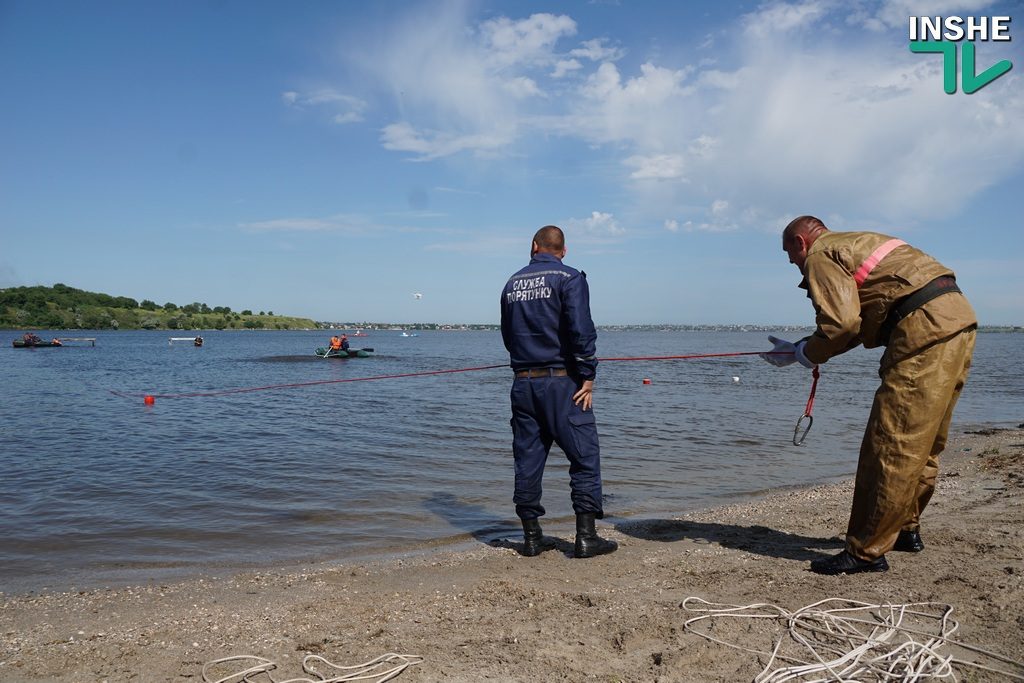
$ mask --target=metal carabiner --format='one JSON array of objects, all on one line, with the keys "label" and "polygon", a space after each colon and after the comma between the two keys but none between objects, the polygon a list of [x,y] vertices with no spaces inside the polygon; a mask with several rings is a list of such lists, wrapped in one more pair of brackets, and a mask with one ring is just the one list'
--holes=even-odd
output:
[{"label": "metal carabiner", "polygon": [[[809,414],[805,414],[799,418],[794,428],[793,443],[795,446],[799,446],[803,445],[805,439],[813,424],[813,416]],[[806,418],[807,424],[802,433],[800,433],[802,423]]]}]

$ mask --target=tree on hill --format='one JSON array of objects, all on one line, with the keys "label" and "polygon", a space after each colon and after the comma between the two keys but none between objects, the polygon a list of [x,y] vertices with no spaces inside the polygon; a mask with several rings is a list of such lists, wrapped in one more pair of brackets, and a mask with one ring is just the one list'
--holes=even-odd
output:
[{"label": "tree on hill", "polygon": [[[223,328],[241,326],[256,329],[269,325],[251,320],[242,320],[243,316],[252,318],[252,311],[247,309],[241,315],[233,313],[230,307],[220,306],[212,308],[205,303],[195,302],[179,308],[174,302],[167,302],[161,307],[151,300],[144,298],[140,304],[135,298],[83,291],[58,282],[52,287],[37,286],[0,289],[0,328],[91,329],[193,329],[205,327]],[[277,329],[316,327],[312,320],[294,318],[284,321],[273,321]]]}]

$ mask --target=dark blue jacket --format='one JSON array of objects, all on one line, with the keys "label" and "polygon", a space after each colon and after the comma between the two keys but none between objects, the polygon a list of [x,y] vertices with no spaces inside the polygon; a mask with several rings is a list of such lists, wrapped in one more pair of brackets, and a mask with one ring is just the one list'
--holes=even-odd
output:
[{"label": "dark blue jacket", "polygon": [[530,264],[513,275],[506,284],[501,296],[501,327],[504,344],[510,355],[512,369],[516,371],[530,368],[563,367],[576,377],[593,380],[596,374],[596,331],[590,314],[589,289],[585,274],[561,263],[553,254],[538,253],[531,259]]}]

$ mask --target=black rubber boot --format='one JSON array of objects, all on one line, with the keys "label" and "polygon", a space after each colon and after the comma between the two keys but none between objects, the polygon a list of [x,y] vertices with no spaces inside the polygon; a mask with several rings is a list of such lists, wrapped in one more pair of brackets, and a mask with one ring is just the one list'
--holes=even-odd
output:
[{"label": "black rubber boot", "polygon": [[596,513],[584,513],[576,515],[576,534],[574,552],[574,558],[587,558],[614,552],[618,547],[616,542],[598,537],[595,528]]},{"label": "black rubber boot", "polygon": [[906,530],[901,530],[893,548],[894,551],[915,553],[924,550],[925,547],[921,538],[919,530],[912,531]]},{"label": "black rubber boot", "polygon": [[538,555],[543,551],[551,549],[555,547],[554,541],[543,536],[542,530],[538,519],[521,520],[524,532],[524,545],[521,554],[528,557],[533,557]]},{"label": "black rubber boot", "polygon": [[858,559],[844,550],[838,554],[827,558],[811,561],[810,570],[816,573],[829,575],[850,574],[865,572],[884,572],[890,568],[884,556],[869,561]]}]

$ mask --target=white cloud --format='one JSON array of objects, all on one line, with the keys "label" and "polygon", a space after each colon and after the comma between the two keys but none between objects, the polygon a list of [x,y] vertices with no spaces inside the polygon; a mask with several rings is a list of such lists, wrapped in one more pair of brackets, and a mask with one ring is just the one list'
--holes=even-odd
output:
[{"label": "white cloud", "polygon": [[501,17],[483,22],[479,28],[490,60],[502,66],[517,64],[547,64],[554,60],[552,53],[555,42],[561,37],[575,34],[577,29],[575,21],[565,15],[556,16],[548,13],[536,13],[525,19],[515,21],[506,17]]},{"label": "white cloud", "polygon": [[717,233],[732,232],[740,228],[736,215],[737,212],[733,210],[728,200],[722,199],[715,199],[708,208],[703,211],[704,215],[703,219],[698,221],[688,220],[684,225],[684,229],[688,232],[696,231]]},{"label": "white cloud", "polygon": [[668,219],[664,221],[664,225],[665,229],[671,232],[678,232],[680,226],[677,220],[673,219]]},{"label": "white cloud", "polygon": [[510,142],[511,136],[507,134],[503,135],[500,131],[462,135],[453,134],[443,131],[418,130],[406,122],[387,125],[382,129],[381,140],[383,146],[387,149],[416,153],[418,161],[425,161],[454,154],[468,150],[480,153],[501,148]]},{"label": "white cloud", "polygon": [[636,169],[629,175],[633,179],[681,179],[683,175],[683,158],[679,155],[663,154],[651,156],[634,155],[626,159],[624,163]]},{"label": "white cloud", "polygon": [[815,23],[825,15],[827,11],[834,3],[820,0],[809,0],[804,2],[792,4],[784,2],[776,2],[763,6],[756,11],[741,17],[745,32],[748,36],[763,37],[775,34],[780,34],[807,27]]},{"label": "white cloud", "polygon": [[719,144],[719,139],[706,135],[700,135],[689,145],[688,152],[691,156],[702,159],[709,160],[713,158],[716,148]]},{"label": "white cloud", "polygon": [[854,15],[852,23],[857,23],[873,30],[883,30],[887,28],[899,28],[907,31],[910,16],[946,16],[951,14],[966,16],[993,5],[995,0],[884,0],[875,12],[865,12]]},{"label": "white cloud", "polygon": [[972,96],[948,96],[942,91],[941,61],[893,50],[885,51],[870,43],[843,50],[812,46],[803,49],[799,57],[766,41],[749,41],[737,87],[720,93],[715,118],[703,122],[705,133],[717,139],[711,164],[693,164],[691,175],[702,174],[712,187],[731,187],[767,209],[783,210],[782,199],[798,214],[817,206],[853,215],[880,215],[895,219],[922,219],[956,210],[970,198],[1024,161],[1024,128],[1007,123],[1024,117],[1024,100],[1010,78]]},{"label": "white cloud", "polygon": [[[1024,127],[1011,124],[1024,118],[1024,98],[1019,89],[1020,77],[1011,72],[975,95],[944,95],[941,57],[908,53],[903,36],[906,13],[926,7],[906,1],[840,3],[836,0],[805,0],[797,2],[771,2],[715,32],[715,59],[692,64],[645,62],[636,70],[612,62],[623,54],[604,39],[584,39],[566,52],[559,44],[580,29],[570,17],[539,13],[526,19],[496,18],[473,27],[462,4],[446,4],[409,20],[375,45],[358,53],[376,82],[391,86],[399,112],[380,133],[383,147],[426,161],[462,153],[497,156],[519,153],[516,144],[546,135],[581,140],[611,157],[633,195],[632,217],[657,222],[665,215],[689,216],[690,229],[763,228],[767,217],[812,211],[888,221],[920,221],[958,209],[982,190],[1017,170],[1024,161]],[[849,28],[870,20],[889,28],[885,35]],[[728,217],[712,220],[716,200],[728,201]],[[294,106],[317,98],[291,93],[284,98]],[[983,0],[963,0],[959,7],[987,7]]]},{"label": "white cloud", "polygon": [[324,107],[331,111],[335,112],[330,119],[337,124],[344,124],[362,121],[367,104],[364,100],[338,92],[330,88],[326,88],[304,93],[296,91],[287,91],[281,94],[282,100],[287,106],[302,110],[307,110]]},{"label": "white cloud", "polygon": [[737,88],[742,81],[742,73],[738,71],[736,72],[726,72],[714,69],[710,69],[700,73],[697,81],[699,85],[728,90],[733,90]]},{"label": "white cloud", "polygon": [[615,239],[622,237],[626,232],[618,223],[611,213],[593,211],[589,217],[581,219],[573,218],[568,219],[565,223],[566,232],[571,234],[573,238],[582,241],[606,241],[610,238]]},{"label": "white cloud", "polygon": [[334,225],[329,221],[321,219],[295,218],[278,219],[245,223],[240,223],[239,227],[245,230],[255,232],[300,231],[324,231],[333,229]]},{"label": "white cloud", "polygon": [[342,125],[344,124],[362,121],[363,119],[362,115],[351,111],[341,114],[336,114],[331,120],[336,124]]},{"label": "white cloud", "polygon": [[484,193],[479,191],[462,189],[443,186],[437,186],[431,189],[437,192],[466,195],[477,196],[484,196]]},{"label": "white cloud", "polygon": [[585,58],[595,62],[617,61],[625,55],[625,51],[619,48],[613,48],[604,46],[605,39],[592,39],[582,43],[583,47],[570,50],[569,55],[573,57]]},{"label": "white cloud", "polygon": [[1024,161],[1024,128],[1008,122],[1024,118],[1024,97],[1016,86],[1021,78],[1012,74],[972,96],[947,96],[942,90],[942,58],[930,59],[870,38],[855,41],[806,41],[817,34],[821,22],[842,23],[845,16],[839,4],[805,2],[791,5],[774,4],[761,12],[759,26],[789,31],[794,39],[782,41],[766,32],[748,34],[721,53],[734,69],[710,68],[693,74],[648,63],[634,79],[625,78],[614,64],[601,64],[581,88],[585,104],[568,117],[574,123],[566,129],[593,142],[618,144],[632,180],[687,176],[691,184],[674,183],[655,193],[649,185],[632,187],[637,205],[652,213],[680,212],[680,206],[727,197],[743,197],[744,206],[725,213],[722,204],[711,204],[706,217],[690,220],[688,229],[718,231],[746,228],[764,229],[766,217],[818,211],[889,221],[921,221],[957,210],[982,190],[1017,170]]},{"label": "white cloud", "polygon": [[452,242],[441,242],[428,244],[424,246],[425,251],[448,252],[462,254],[482,254],[487,255],[512,253],[525,250],[529,247],[528,238],[525,246],[523,237],[513,237],[493,235],[484,235],[473,233]]},{"label": "white cloud", "polygon": [[569,16],[538,13],[524,19],[499,17],[471,26],[466,3],[441,3],[401,15],[388,35],[350,44],[350,61],[364,69],[369,83],[386,84],[398,110],[396,118],[383,127],[382,142],[387,149],[418,154],[421,161],[462,153],[493,154],[517,140],[536,100],[544,101],[548,96],[543,82],[553,82],[547,74],[559,70],[566,74],[573,69],[566,56],[555,51],[556,42],[576,33],[576,23]]},{"label": "white cloud", "polygon": [[641,65],[640,75],[623,80],[616,65],[606,62],[590,75],[580,89],[583,99],[573,104],[574,110],[568,116],[572,133],[597,142],[632,141],[645,150],[655,150],[674,146],[677,131],[681,131],[680,118],[685,119],[688,109],[692,104],[685,101],[688,91],[682,86],[690,69],[667,69],[648,62]]},{"label": "white cloud", "polygon": [[681,93],[680,85],[686,76],[686,71],[663,68],[648,62],[641,65],[641,75],[623,83],[617,67],[610,63],[603,63],[583,88],[583,94],[593,99],[616,102],[628,105],[658,104],[673,96]]},{"label": "white cloud", "polygon": [[320,218],[291,217],[261,221],[239,223],[238,227],[247,232],[269,233],[274,232],[343,232],[351,234],[364,234],[377,229],[363,217],[342,214]]},{"label": "white cloud", "polygon": [[551,77],[557,79],[562,78],[568,74],[581,69],[583,65],[577,59],[570,59],[566,60],[558,60],[555,65],[555,67],[551,74]]},{"label": "white cloud", "polygon": [[522,99],[533,96],[538,96],[542,97],[545,94],[538,88],[537,84],[533,79],[521,76],[505,80],[501,85],[503,89],[517,99]]},{"label": "white cloud", "polygon": [[604,45],[606,39],[594,39],[582,42],[582,47],[573,49],[568,52],[568,59],[560,59],[555,63],[555,67],[551,74],[551,78],[558,79],[563,78],[567,75],[582,69],[583,65],[580,59],[584,59],[593,62],[611,62],[619,60],[625,55],[625,51],[619,48],[608,47]]}]

